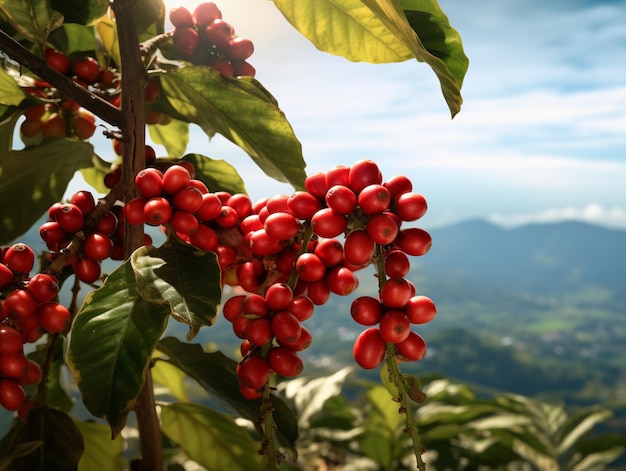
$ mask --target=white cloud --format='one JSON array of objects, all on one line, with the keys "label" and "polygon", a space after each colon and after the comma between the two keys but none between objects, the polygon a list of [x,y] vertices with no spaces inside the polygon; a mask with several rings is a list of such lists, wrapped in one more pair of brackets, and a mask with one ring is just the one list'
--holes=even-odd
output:
[{"label": "white cloud", "polygon": [[513,215],[493,214],[489,216],[489,220],[495,223],[508,227],[517,226],[530,223],[545,223],[567,221],[581,221],[589,223],[602,225],[613,228],[622,229],[626,229],[626,208],[618,206],[607,207],[596,203],[591,203],[582,207],[568,206],[557,208],[552,208],[536,213],[519,214]]}]

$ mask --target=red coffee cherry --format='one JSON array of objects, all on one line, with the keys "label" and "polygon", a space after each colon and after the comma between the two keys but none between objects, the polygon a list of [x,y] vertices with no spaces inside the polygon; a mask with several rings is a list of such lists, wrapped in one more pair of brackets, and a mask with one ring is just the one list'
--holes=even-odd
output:
[{"label": "red coffee cherry", "polygon": [[27,363],[26,370],[20,379],[22,384],[29,385],[34,385],[39,384],[42,378],[42,370],[39,364],[33,360],[27,359]]},{"label": "red coffee cherry", "polygon": [[234,28],[227,22],[220,18],[219,17],[205,26],[203,31],[205,40],[212,45],[219,51],[224,53],[230,60],[230,54],[226,54],[229,49],[229,44],[234,34]]},{"label": "red coffee cherry", "polygon": [[314,196],[320,201],[324,201],[328,188],[326,184],[326,174],[322,172],[317,172],[306,177],[305,182],[305,186],[306,190]]},{"label": "red coffee cherry", "polygon": [[326,266],[318,256],[313,253],[303,253],[297,258],[295,267],[299,277],[303,280],[309,282],[314,282],[323,279],[326,274]]},{"label": "red coffee cherry", "polygon": [[206,193],[202,195],[202,204],[200,208],[196,211],[196,215],[200,221],[208,221],[216,219],[220,214],[222,210],[222,203],[218,196],[214,193]]},{"label": "red coffee cherry", "polygon": [[429,322],[435,318],[437,311],[435,304],[430,298],[421,295],[411,297],[404,309],[405,312],[412,324],[423,324]]},{"label": "red coffee cherry", "polygon": [[96,204],[95,200],[93,196],[89,191],[82,190],[73,194],[70,200],[71,203],[79,207],[83,214],[88,214],[95,209]]},{"label": "red coffee cherry", "polygon": [[423,338],[415,332],[411,331],[404,341],[395,344],[395,348],[399,357],[402,359],[409,361],[418,361],[424,358],[427,352],[427,345]]},{"label": "red coffee cherry", "polygon": [[280,311],[273,314],[271,318],[271,324],[272,330],[277,340],[277,341],[290,342],[294,342],[300,337],[302,326],[296,316],[288,311]]},{"label": "red coffee cherry", "polygon": [[346,267],[340,266],[329,269],[326,278],[326,284],[331,292],[341,296],[346,296],[354,292],[358,285],[357,279],[352,270]]},{"label": "red coffee cherry", "polygon": [[70,203],[66,204],[63,204],[59,210],[55,212],[55,220],[64,231],[70,234],[77,232],[82,229],[84,222],[84,218],[83,213],[77,205]]},{"label": "red coffee cherry", "polygon": [[195,21],[198,26],[204,26],[211,23],[216,20],[222,18],[222,14],[220,10],[214,2],[203,2],[198,5],[195,9],[193,15]]},{"label": "red coffee cherry", "polygon": [[5,355],[0,356],[0,375],[18,380],[24,375],[28,367],[28,361],[26,357],[23,353],[17,353],[19,354]]},{"label": "red coffee cherry", "polygon": [[268,362],[271,369],[278,374],[285,377],[294,377],[300,374],[303,369],[303,362],[296,352],[286,347],[280,346],[278,347],[273,347],[268,353]]},{"label": "red coffee cherry", "polygon": [[412,256],[422,256],[430,250],[432,243],[432,239],[429,233],[422,229],[418,228],[408,228],[400,230],[400,231],[394,243],[399,249]]},{"label": "red coffee cherry", "polygon": [[403,311],[395,310],[388,310],[381,316],[379,328],[381,336],[385,341],[395,343],[401,342],[408,337],[410,330],[410,322],[407,316]]},{"label": "red coffee cherry", "polygon": [[191,177],[189,170],[181,165],[176,164],[169,167],[163,174],[163,191],[167,194],[171,196],[175,195],[180,190],[189,184]]},{"label": "red coffee cherry", "polygon": [[395,218],[388,212],[373,214],[366,223],[366,229],[369,236],[376,243],[383,245],[391,244],[397,236],[399,231],[399,226]]},{"label": "red coffee cherry", "polygon": [[71,315],[69,310],[64,306],[55,302],[47,302],[38,307],[37,315],[42,328],[49,332],[56,333],[61,333],[66,331],[69,326]]},{"label": "red coffee cherry", "polygon": [[304,191],[297,191],[288,197],[287,204],[288,210],[295,217],[302,220],[306,220],[311,219],[314,214],[322,208],[322,202],[311,193]]},{"label": "red coffee cherry", "polygon": [[349,215],[355,211],[357,204],[357,196],[351,188],[343,185],[335,185],[329,188],[326,194],[325,201],[328,207],[340,214]]},{"label": "red coffee cherry", "polygon": [[324,279],[309,283],[306,289],[307,296],[310,298],[314,305],[322,305],[326,303],[330,297],[331,292],[325,280]]},{"label": "red coffee cherry", "polygon": [[357,194],[365,187],[374,184],[380,184],[382,180],[382,174],[377,164],[371,160],[361,160],[354,164],[350,169],[348,182],[348,186]]},{"label": "red coffee cherry", "polygon": [[8,355],[22,353],[23,351],[23,343],[21,334],[17,330],[12,327],[4,325],[0,325],[0,355]]},{"label": "red coffee cherry", "polygon": [[281,340],[277,339],[278,344],[291,350],[296,351],[302,351],[308,348],[312,342],[312,336],[309,330],[302,326],[300,335],[297,339],[293,341],[289,341],[284,339]]},{"label": "red coffee cherry", "polygon": [[361,332],[355,341],[353,351],[353,355],[357,363],[364,369],[372,369],[377,367],[382,363],[385,354],[386,344],[382,337],[378,328],[373,327]]},{"label": "red coffee cherry", "polygon": [[81,140],[86,140],[90,138],[94,135],[96,129],[95,116],[90,112],[80,108],[71,118],[70,123],[74,136]]},{"label": "red coffee cherry", "polygon": [[240,383],[247,388],[254,389],[260,388],[266,384],[269,379],[270,373],[270,368],[266,360],[258,356],[250,356],[239,363],[236,374]]},{"label": "red coffee cherry", "polygon": [[182,27],[174,29],[173,42],[174,46],[181,51],[190,56],[194,54],[200,43],[200,39],[198,33],[195,28],[189,27]]},{"label": "red coffee cherry", "polygon": [[203,195],[199,189],[191,185],[187,185],[179,190],[173,197],[172,201],[174,208],[186,211],[190,213],[194,213],[202,207],[203,199]]},{"label": "red coffee cherry", "polygon": [[44,52],[44,58],[48,65],[59,72],[65,75],[69,75],[71,71],[72,66],[71,62],[67,56],[63,53],[59,51],[55,50],[51,48],[46,48]]},{"label": "red coffee cherry", "polygon": [[207,226],[203,224],[199,224],[196,231],[190,234],[190,243],[195,246],[201,250],[206,251],[215,251],[219,242],[218,236],[214,230]]},{"label": "red coffee cherry", "polygon": [[222,308],[223,315],[228,321],[232,322],[234,318],[238,315],[243,313],[243,302],[246,296],[247,295],[235,295],[228,299],[227,299]]},{"label": "red coffee cherry", "polygon": [[79,280],[85,283],[94,283],[100,278],[101,274],[101,270],[100,263],[88,257],[78,257],[72,264],[72,266],[76,275]]},{"label": "red coffee cherry", "polygon": [[318,241],[313,253],[318,256],[327,267],[333,267],[341,264],[344,258],[344,251],[341,242],[335,238],[330,239],[323,239]]},{"label": "red coffee cherry", "polygon": [[403,277],[407,276],[410,270],[410,262],[408,257],[403,251],[399,250],[393,250],[385,254],[385,272],[387,276],[392,277]]},{"label": "red coffee cherry", "polygon": [[83,251],[86,256],[94,260],[99,261],[104,260],[110,256],[113,250],[113,243],[108,236],[94,232],[86,237],[83,246]]},{"label": "red coffee cherry", "polygon": [[169,217],[168,223],[177,234],[182,235],[188,236],[195,233],[199,227],[199,223],[195,215],[189,212],[183,210],[175,209],[172,213],[170,219]]},{"label": "red coffee cherry", "polygon": [[75,75],[79,78],[83,80],[88,84],[96,83],[100,75],[100,71],[98,63],[93,57],[86,56],[76,60],[73,65],[73,70]]},{"label": "red coffee cherry", "polygon": [[241,309],[244,314],[262,317],[268,317],[270,314],[270,309],[267,303],[265,298],[261,295],[256,293],[251,293],[246,295],[242,303]]},{"label": "red coffee cherry", "polygon": [[346,237],[344,244],[344,255],[346,260],[352,264],[359,266],[369,263],[373,256],[375,248],[374,242],[365,230],[361,229],[357,229],[350,232]]},{"label": "red coffee cherry", "polygon": [[142,170],[135,176],[135,184],[143,197],[148,198],[156,197],[161,195],[163,191],[163,172],[155,168],[150,167]]},{"label": "red coffee cherry", "polygon": [[411,284],[404,278],[395,277],[387,280],[380,291],[380,298],[385,307],[389,309],[403,309],[412,295],[412,291]]},{"label": "red coffee cherry", "polygon": [[3,304],[4,316],[13,319],[23,319],[34,315],[37,308],[37,302],[30,292],[25,289],[15,289],[8,294],[5,299]]},{"label": "red coffee cherry", "polygon": [[194,27],[194,19],[190,11],[186,7],[180,6],[175,6],[170,10],[169,17],[170,21],[175,28],[186,27]]},{"label": "red coffee cherry", "polygon": [[59,287],[56,278],[49,274],[43,273],[39,273],[30,278],[28,285],[28,291],[38,303],[44,303],[55,298],[59,291]]},{"label": "red coffee cherry", "polygon": [[252,55],[254,51],[254,46],[253,42],[249,39],[238,37],[236,37],[230,40],[224,52],[229,59],[233,61],[244,61]]},{"label": "red coffee cherry", "polygon": [[427,204],[424,196],[417,193],[410,192],[400,195],[395,201],[395,213],[404,221],[414,221],[422,217],[427,212]]},{"label": "red coffee cherry", "polygon": [[348,222],[346,216],[336,212],[329,208],[324,208],[315,213],[311,221],[311,226],[313,230],[319,237],[328,238],[333,238],[338,236],[346,230]]},{"label": "red coffee cherry", "polygon": [[146,204],[146,199],[142,197],[138,197],[131,200],[126,203],[123,208],[123,215],[125,221],[131,224],[144,224],[145,220],[144,212],[144,208]]},{"label": "red coffee cherry", "polygon": [[32,249],[28,245],[21,243],[17,243],[7,248],[4,254],[4,264],[14,272],[26,274],[30,273],[33,267],[35,259],[35,255]]},{"label": "red coffee cherry", "polygon": [[262,317],[254,319],[250,319],[250,321],[246,326],[244,334],[246,339],[255,346],[262,347],[272,340],[273,335],[270,318],[265,317]]},{"label": "red coffee cherry", "polygon": [[57,113],[52,113],[44,123],[43,128],[43,135],[45,138],[50,137],[57,137],[61,138],[66,136],[67,127],[65,118],[61,115]]},{"label": "red coffee cherry", "polygon": [[163,197],[155,197],[146,201],[143,210],[144,220],[148,225],[157,226],[167,223],[172,216],[173,211],[169,201]]},{"label": "red coffee cherry", "polygon": [[411,180],[407,177],[403,175],[398,175],[386,180],[383,184],[389,191],[392,199],[396,199],[402,194],[407,193],[412,191],[413,187]]},{"label": "red coffee cherry", "polygon": [[314,311],[314,305],[310,298],[306,296],[300,295],[299,296],[295,296],[289,305],[286,310],[290,312],[301,322],[305,321],[311,317]]},{"label": "red coffee cherry", "polygon": [[237,193],[229,197],[226,202],[226,206],[232,207],[237,213],[240,219],[242,219],[252,214],[253,212],[252,207],[252,203],[249,196],[241,193]]},{"label": "red coffee cherry", "polygon": [[235,226],[239,220],[239,216],[235,209],[229,206],[224,205],[221,209],[220,213],[215,219],[216,224],[223,228],[230,228]]},{"label": "red coffee cherry", "polygon": [[325,177],[326,187],[329,189],[336,185],[348,186],[349,182],[349,177],[350,167],[343,165],[338,165],[328,170]]},{"label": "red coffee cherry", "polygon": [[365,326],[370,326],[377,325],[380,321],[383,311],[382,305],[378,299],[370,296],[362,296],[355,299],[351,304],[350,313],[353,319],[358,323]]},{"label": "red coffee cherry", "polygon": [[270,310],[276,312],[282,310],[286,310],[291,304],[293,300],[293,291],[289,285],[285,283],[275,283],[269,286],[265,294],[265,301]]},{"label": "red coffee cherry", "polygon": [[249,77],[255,77],[256,73],[256,69],[251,64],[246,61],[233,61],[232,64],[233,71],[232,73],[234,77],[242,77],[240,76]]},{"label": "red coffee cherry", "polygon": [[390,208],[391,202],[391,197],[388,189],[382,185],[378,184],[369,185],[360,192],[358,198],[358,203],[364,214],[371,215],[386,211]]},{"label": "red coffee cherry", "polygon": [[296,236],[301,231],[301,223],[292,215],[285,212],[278,212],[269,215],[264,222],[264,229],[270,236],[280,240],[288,240]]},{"label": "red coffee cherry", "polygon": [[25,397],[24,389],[22,387],[16,380],[7,378],[0,378],[0,404],[6,409],[10,411],[17,411],[22,405],[24,403]]},{"label": "red coffee cherry", "polygon": [[261,229],[250,233],[245,237],[254,255],[261,257],[268,255],[273,255],[278,253],[284,248],[280,240],[269,235],[265,230]]}]

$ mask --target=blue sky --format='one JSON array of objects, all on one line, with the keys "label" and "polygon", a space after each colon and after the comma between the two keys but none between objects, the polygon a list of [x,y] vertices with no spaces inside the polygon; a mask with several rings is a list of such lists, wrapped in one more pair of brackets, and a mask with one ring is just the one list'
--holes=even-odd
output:
[{"label": "blue sky", "polygon": [[[256,51],[249,61],[257,68],[257,78],[274,94],[302,143],[308,172],[325,171],[337,164],[349,165],[366,157],[378,162],[385,177],[403,173],[413,179],[415,191],[425,194],[430,206],[422,226],[433,227],[480,216],[505,225],[568,219],[581,219],[614,227],[626,228],[626,33],[626,1],[515,1],[439,0],[452,25],[460,32],[470,64],[463,88],[464,104],[459,116],[451,120],[436,79],[429,66],[413,61],[399,64],[377,65],[354,63],[318,51],[284,20],[271,1],[227,0],[216,2],[237,33],[254,41]],[[217,136],[210,143],[202,133],[193,133],[189,150],[232,162],[246,180],[252,199],[292,192],[291,187],[271,181],[237,148]],[[192,7],[196,2],[172,1]]]}]

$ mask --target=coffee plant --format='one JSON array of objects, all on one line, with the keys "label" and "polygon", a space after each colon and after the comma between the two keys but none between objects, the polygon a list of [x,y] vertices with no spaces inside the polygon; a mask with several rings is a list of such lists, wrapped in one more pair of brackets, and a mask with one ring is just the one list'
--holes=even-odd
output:
[{"label": "coffee plant", "polygon": [[[366,158],[307,175],[300,143],[273,96],[255,78],[253,41],[239,36],[214,2],[198,3],[194,10],[179,6],[167,11],[161,0],[70,0],[1,0],[0,5],[0,196],[2,202],[0,268],[0,405],[16,416],[0,444],[2,469],[62,470],[81,469],[121,469],[119,457],[129,418],[139,431],[140,455],[130,457],[132,470],[165,469],[164,440],[209,470],[278,469],[282,462],[296,461],[297,417],[276,391],[278,383],[300,375],[305,367],[301,353],[315,341],[309,328],[316,308],[335,296],[351,296],[357,288],[359,271],[372,266],[378,290],[352,300],[349,315],[364,328],[354,343],[354,362],[364,369],[379,368],[381,381],[404,418],[403,432],[410,438],[419,469],[425,469],[414,408],[425,400],[418,378],[400,372],[403,363],[421,360],[427,347],[416,327],[435,318],[436,305],[409,280],[410,259],[427,253],[432,243],[429,233],[413,224],[427,212],[426,199],[405,175],[383,176],[384,164]],[[461,109],[460,87],[468,64],[459,38],[435,0],[295,1],[273,0],[286,19],[321,50],[355,61],[394,62],[415,59],[433,68],[452,116]],[[292,185],[295,191],[252,202],[235,167],[201,154],[185,154],[191,125],[196,125],[210,137],[218,133],[244,150],[267,176]],[[234,360],[218,351],[209,352],[191,341],[220,314],[240,341],[240,353]],[[182,380],[186,376],[255,425],[249,431],[212,407],[186,400]],[[18,239],[32,226],[38,228],[43,250],[40,254]],[[170,318],[189,327],[185,340],[163,336]],[[78,170],[90,186],[62,200],[70,180]],[[180,401],[155,401],[155,375]],[[112,161],[91,143],[99,128],[116,158]],[[161,157],[146,141],[146,133],[167,152]],[[72,395],[63,376],[68,369],[78,390]],[[78,400],[91,418],[81,420],[74,411]],[[71,300],[64,306],[58,293],[66,286]],[[160,247],[152,244],[157,231],[165,237]]]}]

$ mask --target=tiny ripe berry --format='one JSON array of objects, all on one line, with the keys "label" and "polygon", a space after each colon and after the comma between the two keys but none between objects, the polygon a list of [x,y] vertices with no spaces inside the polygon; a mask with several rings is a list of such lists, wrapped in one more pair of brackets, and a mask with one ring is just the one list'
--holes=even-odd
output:
[{"label": "tiny ripe berry", "polygon": [[399,250],[393,250],[385,255],[385,273],[390,277],[403,277],[407,276],[410,270],[410,262],[408,257],[403,251]]},{"label": "tiny ripe berry", "polygon": [[143,197],[150,198],[160,196],[163,190],[163,173],[159,170],[155,168],[147,168],[140,171],[135,178],[135,184]]},{"label": "tiny ripe berry", "polygon": [[148,224],[154,226],[165,224],[169,221],[172,216],[172,208],[169,201],[163,197],[156,197],[148,200],[143,207],[144,221]]},{"label": "tiny ripe berry", "polygon": [[83,80],[88,84],[92,84],[98,81],[100,75],[100,71],[98,63],[93,57],[86,56],[76,60],[73,65],[73,70],[77,77]]},{"label": "tiny ripe berry", "polygon": [[0,325],[0,355],[11,354],[17,354],[23,352],[23,347],[22,336],[17,330],[12,327],[4,325]]},{"label": "tiny ripe berry", "polygon": [[44,303],[55,298],[59,291],[59,287],[56,278],[49,274],[43,273],[39,273],[30,278],[28,285],[28,291],[38,303]]},{"label": "tiny ripe berry", "polygon": [[189,212],[182,210],[177,209],[171,212],[171,216],[167,223],[171,226],[173,230],[179,234],[188,235],[194,234],[197,230],[199,226],[199,223],[195,215]]},{"label": "tiny ripe berry", "polygon": [[208,226],[203,224],[199,224],[196,231],[190,234],[190,243],[195,246],[201,250],[206,251],[215,251],[219,242],[218,236],[214,230]]},{"label": "tiny ripe berry", "polygon": [[141,197],[130,200],[126,203],[123,208],[123,214],[125,221],[131,224],[144,224],[145,220],[144,211],[144,207],[146,204],[146,199]]},{"label": "tiny ripe berry", "polygon": [[296,236],[301,229],[301,224],[294,216],[286,212],[275,212],[277,213],[270,214],[265,221],[264,225],[264,229],[270,236],[280,240],[287,240]]},{"label": "tiny ripe berry", "polygon": [[344,252],[342,244],[338,239],[333,238],[331,239],[323,239],[319,241],[314,250],[314,254],[320,258],[327,267],[333,267],[340,264],[344,258]]},{"label": "tiny ripe berry", "polygon": [[225,54],[230,60],[230,55],[225,53],[227,53],[229,49],[229,44],[234,34],[234,28],[227,22],[221,19],[216,19],[204,27],[204,37],[206,41],[212,45],[219,51]]},{"label": "tiny ripe berry", "polygon": [[22,352],[18,354],[10,355],[4,355],[0,356],[0,375],[18,380],[24,375],[28,367],[28,361]]},{"label": "tiny ripe berry", "polygon": [[238,217],[242,219],[252,214],[252,203],[249,196],[241,193],[237,193],[229,197],[224,205],[231,207],[237,211]]},{"label": "tiny ripe berry", "polygon": [[386,344],[382,337],[378,328],[373,327],[361,332],[355,341],[353,349],[353,355],[357,363],[364,369],[371,369],[375,368],[381,364],[385,354]]},{"label": "tiny ripe berry", "polygon": [[309,282],[313,282],[321,280],[326,274],[326,266],[318,256],[313,253],[303,253],[297,258],[295,267],[299,277],[303,280]]},{"label": "tiny ripe berry", "polygon": [[429,322],[435,318],[437,311],[435,304],[431,299],[425,296],[412,296],[405,307],[405,312],[412,324],[423,324]]},{"label": "tiny ripe berry", "polygon": [[245,61],[236,61],[232,62],[233,72],[233,76],[238,77],[255,77],[256,73],[256,69],[251,64],[244,60]]},{"label": "tiny ripe berry", "polygon": [[300,296],[295,296],[289,305],[286,310],[290,312],[301,322],[305,321],[311,317],[314,311],[314,305],[312,301],[306,296],[298,295]]},{"label": "tiny ripe berry", "polygon": [[71,203],[79,207],[83,214],[88,214],[95,209],[96,204],[93,196],[90,191],[82,190],[75,193],[72,196],[70,200]]},{"label": "tiny ripe berry", "polygon": [[383,212],[389,209],[391,202],[391,197],[388,189],[382,185],[378,184],[369,185],[360,192],[358,198],[358,203],[364,213],[370,215]]},{"label": "tiny ripe berry", "polygon": [[100,263],[88,257],[78,257],[72,264],[72,266],[76,275],[79,280],[85,283],[93,283],[99,279],[101,274],[101,270]]},{"label": "tiny ripe berry", "polygon": [[346,260],[355,265],[362,265],[368,263],[373,257],[375,246],[374,242],[367,232],[361,229],[356,229],[349,233],[344,242],[344,253]]},{"label": "tiny ripe berry", "polygon": [[291,350],[296,351],[302,351],[306,349],[311,345],[312,341],[312,335],[309,330],[302,326],[300,335],[297,340],[292,341],[288,341],[284,339],[281,340],[277,339],[278,344]]},{"label": "tiny ripe berry", "polygon": [[194,27],[194,19],[190,11],[186,7],[180,6],[175,6],[170,10],[169,17],[170,21],[175,28],[186,27]]},{"label": "tiny ripe berry", "polygon": [[190,172],[184,166],[176,164],[169,167],[163,174],[163,188],[164,192],[171,196],[175,195],[180,190],[184,187],[187,186],[191,178]]},{"label": "tiny ripe berry", "polygon": [[8,286],[14,282],[15,277],[13,271],[9,267],[2,263],[0,263],[0,291],[4,290]]},{"label": "tiny ripe berry", "polygon": [[66,232],[71,234],[79,231],[83,227],[84,221],[83,213],[77,205],[70,203],[63,204],[63,205],[55,214],[55,218],[61,228]]},{"label": "tiny ripe berry", "polygon": [[353,213],[357,205],[357,196],[351,188],[343,185],[335,185],[329,188],[326,194],[325,201],[328,207],[338,213],[347,215]]},{"label": "tiny ripe berry", "polygon": [[5,317],[17,319],[21,319],[29,317],[35,314],[37,307],[37,302],[27,289],[16,289],[7,295],[4,301],[3,308]]},{"label": "tiny ripe berry", "polygon": [[258,347],[262,347],[272,340],[273,335],[270,318],[262,317],[261,318],[251,319],[245,328],[244,337],[252,344]]},{"label": "tiny ripe berry", "polygon": [[228,45],[225,51],[225,55],[232,61],[244,61],[252,55],[254,51],[254,45],[252,41],[248,39],[239,37],[235,37],[229,41]]},{"label": "tiny ripe berry", "polygon": [[270,313],[269,307],[265,299],[262,295],[255,293],[251,293],[246,295],[242,303],[242,312],[247,315],[251,315],[263,317],[268,317]]},{"label": "tiny ripe berry", "polygon": [[403,311],[395,310],[388,310],[381,316],[379,328],[382,337],[386,342],[398,343],[403,341],[408,337],[410,330],[410,322],[407,316]]},{"label": "tiny ripe berry", "polygon": [[278,374],[285,377],[294,377],[300,374],[303,369],[303,362],[296,352],[286,347],[281,346],[270,349],[268,353],[268,362],[271,369]]},{"label": "tiny ripe berry", "polygon": [[422,256],[430,250],[432,243],[432,239],[429,233],[422,229],[418,228],[408,228],[400,230],[400,231],[397,237],[394,241],[394,243],[399,249],[412,256]]},{"label": "tiny ripe berry", "polygon": [[373,214],[366,223],[366,230],[371,239],[378,244],[385,245],[391,244],[397,236],[399,231],[399,226],[395,219],[387,212]]},{"label": "tiny ripe berry", "polygon": [[405,340],[395,344],[395,347],[398,355],[403,359],[410,361],[418,361],[424,358],[427,352],[427,345],[423,338],[415,332],[411,331]]},{"label": "tiny ripe berry", "polygon": [[37,313],[41,327],[47,331],[53,333],[60,333],[65,331],[69,326],[71,315],[69,310],[64,306],[55,302],[48,302],[40,306]]},{"label": "tiny ripe berry", "polygon": [[346,230],[348,221],[345,215],[338,213],[329,208],[324,208],[315,213],[311,220],[311,226],[314,232],[319,236],[325,238],[333,238],[338,236]]},{"label": "tiny ripe berry", "polygon": [[364,188],[369,185],[376,184],[380,184],[382,180],[382,174],[377,164],[371,160],[361,160],[353,165],[350,169],[348,181],[348,185],[357,195]]},{"label": "tiny ripe berry", "polygon": [[113,243],[109,237],[98,233],[92,233],[87,236],[84,242],[83,249],[85,255],[93,260],[100,261],[104,260],[111,255],[113,248]]},{"label": "tiny ripe berry", "polygon": [[387,280],[380,291],[380,298],[385,307],[391,309],[399,309],[404,308],[412,295],[411,290],[411,284],[404,278],[399,278],[391,278]]},{"label": "tiny ripe berry", "polygon": [[401,195],[395,200],[395,206],[396,214],[404,221],[414,221],[422,217],[427,212],[427,204],[423,195],[417,193],[409,192]]},{"label": "tiny ripe berry", "polygon": [[174,29],[173,42],[174,46],[178,49],[190,56],[195,52],[198,47],[200,43],[200,39],[197,31],[192,27],[182,27]]},{"label": "tiny ripe berry", "polygon": [[382,306],[379,300],[370,296],[361,296],[354,300],[351,305],[350,312],[353,319],[358,323],[365,326],[372,326],[379,323],[383,311]]},{"label": "tiny ripe berry", "polygon": [[331,292],[326,281],[322,279],[322,280],[317,281],[309,283],[306,289],[306,293],[307,295],[315,305],[322,305],[326,303],[330,297]]},{"label": "tiny ripe berry", "polygon": [[191,185],[187,185],[176,192],[173,197],[172,201],[174,208],[186,211],[190,213],[194,213],[203,205],[203,195],[199,189]]},{"label": "tiny ripe berry", "polygon": [[251,356],[251,357],[244,359],[238,366],[236,374],[240,384],[248,388],[257,389],[265,385],[269,379],[270,373],[270,368],[267,362],[259,356]]},{"label": "tiny ripe berry", "polygon": [[275,283],[269,286],[265,294],[265,300],[267,305],[271,311],[276,312],[282,310],[286,310],[293,301],[293,291],[289,285],[285,283]]},{"label": "tiny ripe berry", "polygon": [[328,170],[326,174],[325,180],[327,188],[329,189],[333,186],[337,185],[348,186],[349,182],[349,177],[350,167],[343,165],[338,165]]},{"label": "tiny ripe berry", "polygon": [[194,9],[193,16],[198,26],[203,26],[209,24],[218,19],[222,19],[222,14],[220,10],[214,2],[202,2]]},{"label": "tiny ripe berry", "polygon": [[292,342],[296,341],[300,336],[302,327],[299,320],[291,313],[287,311],[280,311],[273,314],[271,318],[271,327],[277,341]]},{"label": "tiny ripe berry", "polygon": [[238,315],[243,313],[243,301],[247,295],[236,295],[227,299],[223,306],[222,311],[224,316],[228,321],[232,322],[234,318]]},{"label": "tiny ripe berry", "polygon": [[49,66],[61,73],[67,75],[71,72],[72,64],[68,57],[63,53],[59,51],[55,50],[51,48],[46,48],[44,52],[44,57]]},{"label": "tiny ripe berry", "polygon": [[330,269],[326,278],[326,284],[331,292],[341,296],[346,296],[354,292],[358,285],[357,279],[352,270],[343,266],[340,266]]},{"label": "tiny ripe berry", "polygon": [[4,264],[14,272],[28,274],[33,268],[35,257],[34,251],[27,245],[22,243],[17,243],[7,248],[4,254]]},{"label": "tiny ripe berry", "polygon": [[312,194],[304,191],[297,191],[288,197],[287,204],[289,212],[295,217],[302,220],[306,220],[311,219],[314,214],[322,208],[322,202]]},{"label": "tiny ripe berry", "polygon": [[239,220],[239,216],[235,209],[229,206],[224,205],[221,209],[220,213],[215,219],[216,224],[223,228],[230,228],[235,226]]},{"label": "tiny ripe berry", "polygon": [[398,175],[386,180],[383,184],[389,191],[392,198],[397,199],[401,195],[405,193],[411,192],[413,188],[411,180],[407,177],[403,175]]},{"label": "tiny ripe berry", "polygon": [[307,191],[321,201],[324,201],[328,188],[326,184],[326,174],[322,172],[318,172],[308,176],[305,180],[305,187]]},{"label": "tiny ripe berry", "polygon": [[8,378],[0,378],[0,404],[6,409],[10,411],[16,411],[23,405],[25,398],[25,393],[23,388],[16,380]]}]

